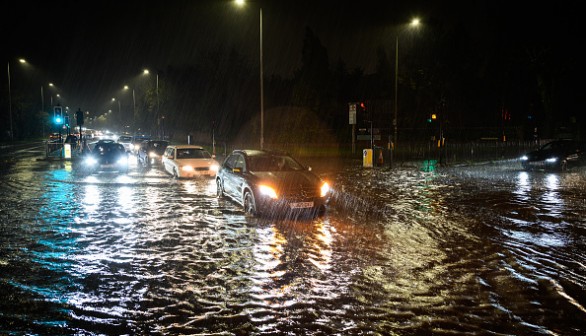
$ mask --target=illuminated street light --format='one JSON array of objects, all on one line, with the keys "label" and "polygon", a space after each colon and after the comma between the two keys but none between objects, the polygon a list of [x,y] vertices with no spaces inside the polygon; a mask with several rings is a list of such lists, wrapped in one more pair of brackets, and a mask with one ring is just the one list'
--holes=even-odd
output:
[{"label": "illuminated street light", "polygon": [[[260,121],[261,125],[260,134],[260,149],[264,149],[264,96],[263,61],[263,23],[262,8],[259,8],[259,23],[260,41],[259,45],[260,65]],[[236,4],[241,7],[245,5],[245,0],[235,0]]]},{"label": "illuminated street light", "polygon": [[[393,130],[393,145],[389,144],[389,148],[391,149],[391,157],[390,164],[392,164],[392,154],[395,149],[397,145],[398,125],[397,126],[398,114],[398,70],[399,48],[399,38],[400,32],[396,34],[395,45],[395,65],[394,88],[394,114],[392,122]],[[414,28],[419,26],[420,22],[419,18],[415,18],[409,23],[408,27]]]},{"label": "illuminated street light", "polygon": [[[135,95],[135,91],[133,87],[132,89],[132,97],[133,101],[132,116],[132,122],[134,126],[135,122],[136,116],[136,106]],[[125,85],[124,88],[124,90],[128,90],[131,88],[127,85]]]},{"label": "illuminated street light", "polygon": [[[160,106],[159,93],[159,76],[157,72],[156,77],[156,101],[157,107],[156,112],[157,128],[157,132],[160,133],[159,127],[158,127],[160,123],[159,116],[160,111],[159,110]],[[147,75],[151,72],[147,69],[144,69],[143,72],[146,76]]]},{"label": "illuminated street light", "polygon": [[[9,102],[10,131],[12,141],[14,140],[13,127],[12,105],[11,88],[11,80],[10,67],[10,63],[8,60],[7,64],[8,82]],[[23,59],[19,59],[19,62],[24,64],[27,61]]]}]

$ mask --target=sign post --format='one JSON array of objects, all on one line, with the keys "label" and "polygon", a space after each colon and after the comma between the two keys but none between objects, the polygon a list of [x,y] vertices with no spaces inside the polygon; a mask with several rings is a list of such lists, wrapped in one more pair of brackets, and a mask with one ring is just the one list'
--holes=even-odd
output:
[{"label": "sign post", "polygon": [[356,134],[355,136],[356,128],[355,130],[356,124],[356,103],[349,103],[349,122],[352,126],[352,154],[356,153],[355,152],[355,142]]}]

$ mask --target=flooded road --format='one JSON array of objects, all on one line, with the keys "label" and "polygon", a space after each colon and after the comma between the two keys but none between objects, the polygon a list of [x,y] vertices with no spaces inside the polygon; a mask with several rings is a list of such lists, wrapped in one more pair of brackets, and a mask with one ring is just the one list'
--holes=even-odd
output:
[{"label": "flooded road", "polygon": [[61,335],[278,335],[584,335],[586,331],[586,171],[557,174],[522,172],[516,162],[447,168],[428,173],[408,165],[391,170],[362,168],[359,161],[333,165],[310,163],[318,174],[331,181],[335,190],[325,217],[308,220],[276,220],[247,217],[237,204],[217,198],[214,180],[176,180],[158,169],[145,171],[133,166],[128,175],[78,175],[73,163],[39,161],[43,150],[22,151],[13,160],[3,157],[0,176],[0,334]]}]

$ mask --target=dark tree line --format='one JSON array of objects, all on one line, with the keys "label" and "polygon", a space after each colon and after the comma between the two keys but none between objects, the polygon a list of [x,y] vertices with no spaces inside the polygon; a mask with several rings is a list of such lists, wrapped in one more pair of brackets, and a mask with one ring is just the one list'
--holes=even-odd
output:
[{"label": "dark tree line", "polygon": [[[454,140],[467,141],[487,137],[500,137],[506,131],[508,139],[528,139],[536,127],[543,138],[553,138],[562,127],[571,128],[578,134],[584,123],[580,112],[584,105],[578,99],[571,67],[576,65],[574,58],[559,52],[558,47],[521,36],[503,37],[495,33],[471,36],[468,31],[457,26],[445,27],[438,24],[414,36],[403,37],[399,55],[398,90],[398,117],[399,137],[403,142],[427,127],[426,121],[432,113],[437,115],[445,130],[445,135]],[[367,75],[361,68],[349,69],[341,59],[332,65],[326,49],[311,29],[306,27],[300,66],[291,78],[272,76],[265,78],[265,136],[284,131],[295,132],[300,140],[305,132],[316,134],[333,133],[338,142],[348,142],[351,128],[348,124],[348,102],[366,102],[368,115],[358,118],[371,120],[383,134],[390,134],[394,95],[394,50],[380,47],[375,51],[378,59],[376,72]],[[259,71],[257,62],[246,59],[236,51],[219,50],[204,56],[198,66],[187,68],[167,68],[163,76],[168,94],[165,100],[166,127],[179,133],[197,133],[207,136],[214,130],[217,139],[230,142],[243,133],[257,140],[259,132]],[[278,123],[290,119],[284,115],[290,111],[300,114],[300,107],[318,119],[305,120],[300,129]],[[295,135],[290,135],[288,141],[295,141]]]}]

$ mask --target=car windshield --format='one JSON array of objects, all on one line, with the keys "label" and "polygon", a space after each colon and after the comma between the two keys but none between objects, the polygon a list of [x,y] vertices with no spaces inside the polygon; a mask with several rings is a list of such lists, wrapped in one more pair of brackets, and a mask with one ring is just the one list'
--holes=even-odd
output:
[{"label": "car windshield", "polygon": [[124,152],[126,152],[125,151],[124,147],[120,144],[108,143],[98,143],[94,148],[93,153],[95,153],[99,155],[104,155],[109,153]]},{"label": "car windshield", "polygon": [[570,141],[553,141],[542,146],[540,150],[552,150],[567,149],[571,147],[575,144],[574,143]]},{"label": "car windshield", "polygon": [[253,156],[249,157],[248,168],[251,171],[294,171],[303,170],[303,167],[299,163],[289,156],[283,155],[271,155],[269,156]]},{"label": "car windshield", "polygon": [[148,149],[149,151],[153,151],[159,154],[163,154],[163,153],[168,145],[168,142],[166,141],[153,141],[148,143]]},{"label": "car windshield", "polygon": [[202,149],[186,148],[178,148],[177,151],[177,159],[206,159],[211,158],[211,154],[210,153]]}]

